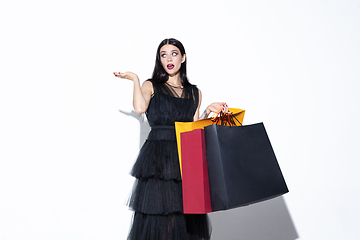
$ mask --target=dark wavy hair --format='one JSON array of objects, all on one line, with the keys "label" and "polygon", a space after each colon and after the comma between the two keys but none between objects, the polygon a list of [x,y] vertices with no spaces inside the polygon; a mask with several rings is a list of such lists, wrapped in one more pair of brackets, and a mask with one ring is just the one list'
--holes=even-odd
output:
[{"label": "dark wavy hair", "polygon": [[[170,39],[164,39],[159,45],[157,50],[156,57],[155,65],[153,73],[152,78],[153,79],[161,83],[165,83],[169,78],[168,74],[163,67],[161,63],[160,52],[161,47],[167,44],[170,44],[176,46],[180,51],[182,57],[185,53],[185,49],[182,43],[179,41],[173,38],[168,38]],[[186,58],[185,60],[181,65],[179,72],[180,70],[180,76],[181,82],[184,87],[190,84],[187,77],[186,64]]]}]

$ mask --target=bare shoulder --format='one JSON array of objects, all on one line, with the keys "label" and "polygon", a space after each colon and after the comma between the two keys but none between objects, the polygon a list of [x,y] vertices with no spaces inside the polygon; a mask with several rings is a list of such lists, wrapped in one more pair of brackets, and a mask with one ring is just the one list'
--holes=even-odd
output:
[{"label": "bare shoulder", "polygon": [[152,94],[154,93],[153,85],[151,81],[145,81],[142,86],[142,90],[146,92],[150,92],[148,93]]},{"label": "bare shoulder", "polygon": [[153,85],[152,82],[149,80],[148,80],[144,82],[143,85],[145,87],[151,87],[152,89]]}]

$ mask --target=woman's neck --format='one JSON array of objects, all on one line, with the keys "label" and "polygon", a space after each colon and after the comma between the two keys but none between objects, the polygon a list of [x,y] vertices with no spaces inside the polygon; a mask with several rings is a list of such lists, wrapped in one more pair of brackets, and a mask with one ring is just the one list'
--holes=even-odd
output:
[{"label": "woman's neck", "polygon": [[175,74],[177,75],[171,76],[169,74],[169,77],[167,81],[167,83],[168,83],[174,86],[180,86],[182,85],[180,75],[180,73]]}]

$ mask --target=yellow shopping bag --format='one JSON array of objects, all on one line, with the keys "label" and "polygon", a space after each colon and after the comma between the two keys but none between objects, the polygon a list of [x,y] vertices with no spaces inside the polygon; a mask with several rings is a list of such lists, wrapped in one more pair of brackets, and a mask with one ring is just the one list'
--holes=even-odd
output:
[{"label": "yellow shopping bag", "polygon": [[[181,142],[180,135],[181,133],[191,131],[195,129],[202,129],[207,126],[214,124],[216,124],[221,125],[220,121],[213,121],[216,119],[212,118],[207,118],[209,119],[204,119],[192,122],[175,122],[176,136],[177,142],[178,152],[180,167],[181,174],[182,174],[181,153]],[[229,112],[233,112],[230,114],[233,115],[239,122],[235,121],[235,125],[238,126],[242,124],[245,112],[245,110],[236,108],[229,108]],[[226,115],[228,114],[225,114],[224,118],[228,117]]]}]

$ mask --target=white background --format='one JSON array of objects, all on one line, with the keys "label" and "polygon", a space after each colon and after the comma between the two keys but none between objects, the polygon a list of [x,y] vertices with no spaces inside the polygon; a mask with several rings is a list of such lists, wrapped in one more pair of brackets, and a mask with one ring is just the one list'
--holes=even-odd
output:
[{"label": "white background", "polygon": [[[225,101],[232,107],[246,109],[244,124],[264,122],[290,191],[283,199],[299,239],[313,240],[324,239],[360,239],[359,227],[360,115],[360,0],[252,1],[83,1],[79,0],[47,1],[2,1],[0,3],[0,80],[0,240],[126,239],[132,215],[125,204],[131,190],[133,178],[128,175],[139,149],[141,118],[127,114],[132,111],[132,82],[113,77],[112,71],[134,71],[144,81],[151,76],[154,65],[156,49],[162,39],[172,37],[181,40],[187,50],[189,79],[203,91],[202,110],[213,101]],[[240,234],[235,237],[223,234],[222,239],[247,239]],[[213,221],[214,238],[218,227]],[[245,208],[253,216],[258,213]],[[265,236],[260,239],[273,239]],[[224,217],[222,224],[227,224]]]}]

